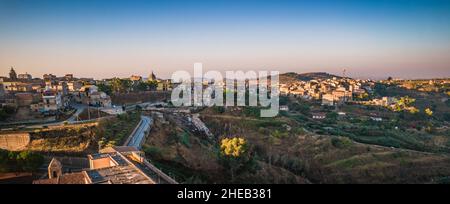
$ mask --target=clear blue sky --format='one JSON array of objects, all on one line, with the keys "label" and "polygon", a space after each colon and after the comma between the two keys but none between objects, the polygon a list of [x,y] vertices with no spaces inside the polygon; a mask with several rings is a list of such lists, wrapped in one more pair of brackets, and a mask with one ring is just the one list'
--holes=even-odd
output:
[{"label": "clear blue sky", "polygon": [[80,76],[100,78],[116,76],[126,77],[132,74],[148,75],[152,69],[160,77],[170,77],[173,71],[182,69],[191,70],[194,62],[202,62],[206,70],[272,70],[301,72],[324,71],[339,74],[344,67],[352,77],[383,77],[390,76],[408,78],[445,76],[450,78],[450,0],[444,0],[301,0],[297,1],[269,0],[252,1],[248,0],[213,0],[209,1],[175,0],[154,1],[76,0],[0,0],[0,75],[6,75],[10,66],[15,66],[18,73],[28,72],[38,77],[45,73],[65,74],[70,73]]}]

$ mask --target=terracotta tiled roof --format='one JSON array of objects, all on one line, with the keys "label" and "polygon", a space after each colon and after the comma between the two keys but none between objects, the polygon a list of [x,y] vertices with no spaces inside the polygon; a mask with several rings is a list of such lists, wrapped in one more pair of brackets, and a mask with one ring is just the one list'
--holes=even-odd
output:
[{"label": "terracotta tiled roof", "polygon": [[50,179],[43,179],[35,180],[34,179],[33,184],[58,184],[58,180],[57,178],[54,178]]},{"label": "terracotta tiled roof", "polygon": [[85,174],[82,172],[77,172],[79,173],[66,174],[60,177],[59,179],[59,183],[62,184],[84,184],[86,183]]}]

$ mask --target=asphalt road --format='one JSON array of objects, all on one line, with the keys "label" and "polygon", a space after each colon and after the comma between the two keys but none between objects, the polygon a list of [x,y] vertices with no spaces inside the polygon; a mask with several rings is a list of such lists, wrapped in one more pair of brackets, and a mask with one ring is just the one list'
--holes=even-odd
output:
[{"label": "asphalt road", "polygon": [[72,122],[76,121],[76,120],[80,113],[81,114],[84,110],[84,109],[88,107],[86,105],[76,104],[71,105],[76,109],[77,109],[75,113],[68,119],[67,120],[68,122]]},{"label": "asphalt road", "polygon": [[66,122],[69,124],[74,124],[80,122],[76,120],[79,114],[81,114],[83,111],[87,106],[85,105],[76,104],[72,104],[72,105],[76,110],[76,111],[71,117],[64,121],[54,122],[49,123],[45,123],[29,125],[28,124],[27,128],[41,128],[44,126],[57,126],[62,125]]},{"label": "asphalt road", "polygon": [[146,136],[146,132],[150,131],[151,126],[153,122],[153,120],[151,117],[147,116],[141,116],[141,122],[139,126],[133,134],[132,137],[128,143],[127,146],[132,146],[138,148],[136,149],[140,149],[141,147],[142,141],[145,137]]}]

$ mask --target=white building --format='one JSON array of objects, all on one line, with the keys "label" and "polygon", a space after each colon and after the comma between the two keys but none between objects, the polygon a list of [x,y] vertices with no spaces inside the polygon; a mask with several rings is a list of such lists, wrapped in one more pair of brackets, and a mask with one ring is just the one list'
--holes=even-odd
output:
[{"label": "white building", "polygon": [[52,91],[47,89],[43,94],[42,97],[42,107],[41,111],[44,112],[49,112],[56,111],[62,108],[64,104],[63,103],[61,95],[59,92]]}]

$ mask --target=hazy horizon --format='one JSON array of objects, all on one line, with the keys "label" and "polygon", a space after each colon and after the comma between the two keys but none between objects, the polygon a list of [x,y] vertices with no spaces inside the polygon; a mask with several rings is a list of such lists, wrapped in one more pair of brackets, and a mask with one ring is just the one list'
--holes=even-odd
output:
[{"label": "hazy horizon", "polygon": [[182,1],[178,0],[158,1],[110,1],[26,0],[20,1],[0,0],[0,76],[7,76],[11,66],[15,67],[17,73],[30,73],[36,78],[50,72],[60,77],[69,72],[78,77],[92,77],[96,79],[140,75],[147,77],[153,70],[160,78],[169,78],[174,71],[181,70],[193,71],[193,63],[202,62],[205,70],[277,70],[281,73],[290,72],[304,73],[309,72],[326,72],[338,75],[346,68],[349,77],[381,79],[391,76],[395,78],[437,78],[450,77],[450,1],[440,0],[376,0],[360,1],[352,0],[332,1],[328,0],[310,1],[256,1],[252,0],[236,1]]}]

